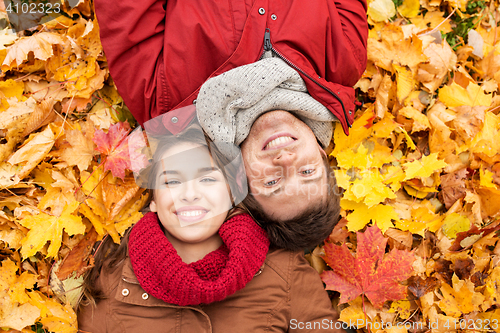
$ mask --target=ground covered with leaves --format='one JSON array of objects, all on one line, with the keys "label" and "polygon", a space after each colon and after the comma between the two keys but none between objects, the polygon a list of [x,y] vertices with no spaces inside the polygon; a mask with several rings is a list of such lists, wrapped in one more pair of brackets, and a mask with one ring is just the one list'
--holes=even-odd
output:
[{"label": "ground covered with leaves", "polygon": [[[500,38],[498,1],[372,0],[369,4],[368,69],[357,84],[358,98],[362,104],[348,138],[339,126],[335,130],[332,157],[339,186],[344,189],[341,202],[343,218],[325,244],[308,256],[332,294],[342,321],[357,325],[359,330],[395,332],[500,331],[500,276],[498,231],[500,227]],[[16,34],[5,29],[0,32],[0,233],[0,328],[7,332],[77,332],[76,316],[72,306],[78,297],[78,286],[84,273],[92,264],[90,250],[95,242],[107,234],[118,242],[124,231],[143,216],[139,211],[147,197],[134,181],[126,157],[128,150],[122,140],[135,124],[113,84],[100,43],[98,25],[90,2],[81,0],[78,5],[53,21]],[[7,18],[4,8],[0,13],[0,20]]]}]

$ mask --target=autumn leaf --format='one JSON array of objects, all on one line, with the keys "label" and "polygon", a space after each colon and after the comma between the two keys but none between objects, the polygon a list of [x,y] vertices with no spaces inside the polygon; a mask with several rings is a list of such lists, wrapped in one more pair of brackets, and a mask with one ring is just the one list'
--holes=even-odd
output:
[{"label": "autumn leaf", "polygon": [[[110,170],[114,176],[124,179],[125,175],[125,169],[140,168],[138,169],[145,167],[147,162],[145,155],[141,154],[137,150],[144,147],[145,141],[139,132],[133,132],[133,136],[127,137],[130,130],[129,124],[125,122],[121,122],[110,126],[108,133],[101,130],[96,131],[93,140],[97,146],[96,150],[106,155],[106,161],[104,165],[104,170]],[[134,158],[134,164],[131,163],[131,158]]]},{"label": "autumn leaf", "polygon": [[346,216],[348,222],[347,225],[349,231],[358,231],[362,229],[372,220],[384,233],[389,228],[394,226],[391,220],[400,220],[397,214],[391,206],[381,204],[371,207],[369,207],[362,203],[358,203],[343,199],[341,202],[341,207],[346,210],[350,210],[354,211]]},{"label": "autumn leaf", "polygon": [[435,172],[445,167],[446,163],[442,160],[438,160],[436,153],[427,156],[423,156],[422,159],[411,162],[406,162],[408,163],[403,164],[406,173],[405,180],[411,179],[417,177],[421,178],[425,178],[431,176]]},{"label": "autumn leaf", "polygon": [[59,34],[48,32],[41,32],[29,37],[25,37],[20,39],[13,45],[7,48],[7,54],[2,65],[2,70],[5,71],[13,67],[21,65],[27,58],[29,52],[33,52],[35,59],[46,60],[53,55],[53,44],[63,44],[63,39]]},{"label": "autumn leaf", "polygon": [[356,258],[353,256],[345,244],[339,246],[328,243],[324,246],[325,254],[324,259],[333,270],[323,272],[321,276],[327,290],[335,290],[340,292],[340,303],[350,302],[360,295],[365,295],[376,308],[380,308],[388,300],[400,300],[406,297],[406,287],[398,283],[405,280],[410,276],[412,271],[413,253],[394,249],[385,256],[385,248],[387,241],[376,226],[366,228],[365,233],[357,232],[358,245]]},{"label": "autumn leaf", "polygon": [[81,217],[73,215],[79,204],[76,200],[74,202],[66,206],[59,217],[48,215],[44,213],[27,217],[19,221],[19,223],[30,230],[25,239],[22,240],[22,245],[21,252],[24,258],[30,257],[42,249],[45,244],[50,240],[50,244],[47,251],[47,257],[57,257],[57,253],[61,245],[62,235],[64,229],[69,235],[82,234],[85,230],[85,225],[81,222]]},{"label": "autumn leaf", "polygon": [[66,138],[72,147],[65,149],[62,153],[61,158],[66,161],[70,165],[74,165],[78,166],[79,170],[82,171],[86,170],[89,166],[94,154],[94,145],[92,141],[88,139],[78,130],[67,130],[66,133]]}]

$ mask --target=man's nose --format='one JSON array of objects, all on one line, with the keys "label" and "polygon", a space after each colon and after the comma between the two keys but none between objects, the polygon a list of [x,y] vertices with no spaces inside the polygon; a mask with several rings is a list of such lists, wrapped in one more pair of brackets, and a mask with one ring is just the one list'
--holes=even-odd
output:
[{"label": "man's nose", "polygon": [[275,165],[286,167],[291,165],[295,162],[296,158],[296,154],[294,152],[290,152],[285,150],[282,150],[274,159],[273,161]]}]

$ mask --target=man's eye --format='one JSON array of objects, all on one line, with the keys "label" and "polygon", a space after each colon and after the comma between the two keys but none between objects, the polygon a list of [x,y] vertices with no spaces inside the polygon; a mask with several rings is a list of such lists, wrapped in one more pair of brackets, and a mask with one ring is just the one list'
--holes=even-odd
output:
[{"label": "man's eye", "polygon": [[300,172],[305,175],[309,175],[314,173],[315,169],[308,169]]},{"label": "man's eye", "polygon": [[267,182],[263,185],[268,186],[272,186],[278,183],[278,180],[273,180],[268,182]]}]

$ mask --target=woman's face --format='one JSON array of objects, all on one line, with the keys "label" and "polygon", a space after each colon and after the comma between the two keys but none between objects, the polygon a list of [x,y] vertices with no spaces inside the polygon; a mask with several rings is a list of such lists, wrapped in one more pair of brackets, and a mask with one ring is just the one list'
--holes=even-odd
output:
[{"label": "woman's face", "polygon": [[207,147],[192,143],[182,143],[166,150],[159,162],[154,193],[154,198],[150,205],[151,211],[156,212],[161,223],[169,235],[181,242],[193,244],[199,243],[218,235],[218,230],[224,221],[231,206],[230,194],[223,174],[217,166],[213,163]]}]

